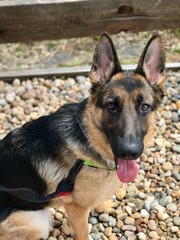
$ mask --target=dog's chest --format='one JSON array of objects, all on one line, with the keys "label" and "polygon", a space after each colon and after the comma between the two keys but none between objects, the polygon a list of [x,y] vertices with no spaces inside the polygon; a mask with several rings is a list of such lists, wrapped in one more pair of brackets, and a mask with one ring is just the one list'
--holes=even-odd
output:
[{"label": "dog's chest", "polygon": [[115,171],[109,172],[105,170],[99,169],[93,169],[89,170],[88,166],[77,176],[77,180],[74,188],[73,197],[77,201],[85,206],[94,206],[98,205],[104,201],[112,196],[121,184],[117,176]]}]

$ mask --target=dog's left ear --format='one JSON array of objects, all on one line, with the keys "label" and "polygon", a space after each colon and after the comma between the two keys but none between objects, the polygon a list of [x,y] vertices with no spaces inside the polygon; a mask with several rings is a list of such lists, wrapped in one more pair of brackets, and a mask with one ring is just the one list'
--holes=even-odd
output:
[{"label": "dog's left ear", "polygon": [[93,63],[90,74],[91,82],[94,83],[99,83],[108,82],[111,78],[111,76],[117,73],[122,71],[117,55],[114,45],[112,41],[112,40],[107,33],[102,33],[97,43],[95,50],[93,59]]},{"label": "dog's left ear", "polygon": [[165,64],[165,53],[161,37],[159,35],[155,35],[151,37],[146,46],[141,56],[136,70],[134,72],[144,76],[148,81],[151,85],[158,85],[162,83],[165,78],[164,74]]}]

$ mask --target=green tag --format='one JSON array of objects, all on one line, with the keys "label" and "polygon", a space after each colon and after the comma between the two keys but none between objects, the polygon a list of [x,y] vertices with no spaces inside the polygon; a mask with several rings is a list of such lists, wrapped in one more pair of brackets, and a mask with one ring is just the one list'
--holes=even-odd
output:
[{"label": "green tag", "polygon": [[84,162],[84,166],[85,165],[92,167],[103,169],[111,170],[115,170],[115,166],[113,166],[109,168],[108,169],[105,165],[95,162],[93,162],[89,160],[85,160]]}]

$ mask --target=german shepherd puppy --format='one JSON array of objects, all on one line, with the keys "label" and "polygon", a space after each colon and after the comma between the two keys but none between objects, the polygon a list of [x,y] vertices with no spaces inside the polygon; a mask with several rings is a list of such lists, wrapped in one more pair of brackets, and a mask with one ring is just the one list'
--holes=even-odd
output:
[{"label": "german shepherd puppy", "polygon": [[22,200],[6,192],[0,192],[0,210],[1,214],[0,235],[0,240],[32,240],[47,239],[52,226],[51,215],[47,207],[60,204],[65,207],[71,225],[74,230],[75,240],[88,240],[88,216],[91,208],[98,205],[111,196],[119,187],[121,182],[132,182],[136,177],[138,170],[136,160],[140,157],[152,129],[155,116],[155,112],[163,97],[165,58],[162,41],[159,35],[154,35],[148,42],[141,56],[136,70],[132,73],[123,71],[119,62],[115,48],[111,39],[107,33],[103,33],[96,45],[90,77],[92,85],[89,97],[79,103],[72,103],[64,105],[54,113],[25,124],[21,127],[10,132],[5,138],[0,141],[0,184],[7,188],[24,188],[32,190],[40,195],[45,195],[54,192],[59,182],[68,176],[70,170],[75,164],[78,159],[85,160],[102,167],[94,167],[83,165],[76,176],[73,190],[70,195],[60,197],[44,203],[34,203]]}]

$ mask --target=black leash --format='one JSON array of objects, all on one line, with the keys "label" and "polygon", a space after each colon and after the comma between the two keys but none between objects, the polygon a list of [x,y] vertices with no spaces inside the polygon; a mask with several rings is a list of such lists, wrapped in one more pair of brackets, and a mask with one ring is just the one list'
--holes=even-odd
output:
[{"label": "black leash", "polygon": [[55,192],[52,193],[45,196],[42,196],[38,194],[30,189],[26,188],[7,188],[0,184],[0,192],[5,192],[10,194],[14,196],[19,199],[29,202],[36,203],[43,203],[48,201],[52,199],[60,196],[64,196],[68,195],[73,191],[74,183],[75,178],[77,174],[80,170],[83,165],[83,161],[78,159],[75,164],[71,169],[67,177],[68,178],[63,179],[58,185]]}]

